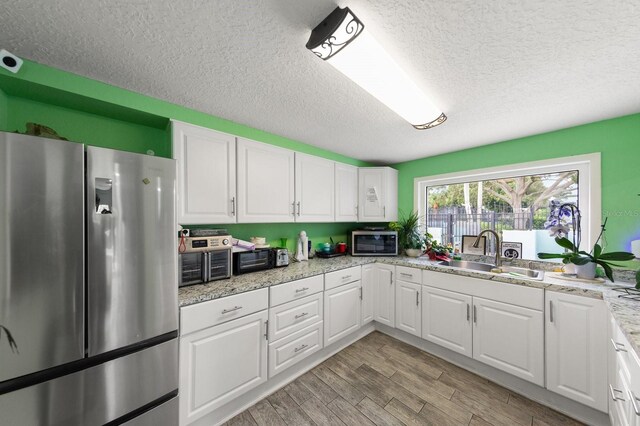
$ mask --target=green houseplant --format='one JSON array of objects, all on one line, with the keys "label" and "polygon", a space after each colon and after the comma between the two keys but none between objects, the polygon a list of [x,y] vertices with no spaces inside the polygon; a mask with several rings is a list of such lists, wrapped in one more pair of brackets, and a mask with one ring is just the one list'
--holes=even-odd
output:
[{"label": "green houseplant", "polygon": [[601,245],[599,244],[605,229],[608,218],[607,217],[601,227],[601,231],[590,253],[580,250],[576,244],[565,237],[556,237],[555,240],[559,246],[570,251],[563,253],[538,253],[539,259],[561,259],[566,264],[571,263],[578,266],[593,265],[593,275],[588,278],[595,278],[595,266],[598,265],[603,268],[608,279],[614,282],[612,266],[622,266],[610,262],[621,261],[628,261],[635,258],[634,253],[624,252],[614,252],[604,253]]},{"label": "green houseplant", "polygon": [[425,242],[425,238],[420,232],[420,217],[417,212],[413,211],[408,215],[406,217],[403,213],[397,222],[391,222],[389,225],[390,229],[398,232],[398,240],[399,246],[408,256],[417,257],[422,254]]}]

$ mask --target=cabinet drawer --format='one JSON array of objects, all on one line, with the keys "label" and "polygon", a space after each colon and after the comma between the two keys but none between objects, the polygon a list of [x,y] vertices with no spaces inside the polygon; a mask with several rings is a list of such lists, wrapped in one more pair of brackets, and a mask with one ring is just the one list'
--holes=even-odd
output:
[{"label": "cabinet drawer", "polygon": [[180,334],[183,335],[251,314],[268,308],[268,288],[256,290],[226,297],[181,308],[180,312],[181,316]]},{"label": "cabinet drawer", "polygon": [[351,282],[357,281],[361,279],[361,266],[357,266],[325,274],[325,291]]},{"label": "cabinet drawer", "polygon": [[323,291],[324,281],[323,275],[318,275],[282,284],[274,286],[270,288],[270,306],[275,306],[311,295]]},{"label": "cabinet drawer", "polygon": [[323,312],[323,293],[317,293],[304,298],[271,308],[269,314],[269,339],[273,341],[277,340],[322,320]]},{"label": "cabinet drawer", "polygon": [[397,279],[402,281],[420,284],[422,283],[422,272],[420,269],[401,266],[396,266]]},{"label": "cabinet drawer", "polygon": [[322,348],[323,338],[323,322],[321,321],[311,326],[303,329],[269,345],[269,377],[272,377],[304,359]]}]

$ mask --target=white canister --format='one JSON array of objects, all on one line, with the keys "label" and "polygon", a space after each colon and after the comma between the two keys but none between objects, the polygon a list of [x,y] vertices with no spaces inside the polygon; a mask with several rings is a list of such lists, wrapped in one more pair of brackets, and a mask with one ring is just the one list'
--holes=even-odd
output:
[{"label": "white canister", "polygon": [[638,259],[640,259],[640,238],[639,240],[635,240],[631,242],[631,251],[635,256]]}]

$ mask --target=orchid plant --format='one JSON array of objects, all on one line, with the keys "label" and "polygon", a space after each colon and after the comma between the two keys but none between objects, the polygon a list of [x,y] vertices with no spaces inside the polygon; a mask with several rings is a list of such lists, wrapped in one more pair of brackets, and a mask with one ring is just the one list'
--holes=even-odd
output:
[{"label": "orchid plant", "polygon": [[18,350],[16,342],[11,333],[7,328],[1,325],[0,326],[0,341],[2,338],[2,333],[6,334],[7,340],[12,352],[18,352]]}]

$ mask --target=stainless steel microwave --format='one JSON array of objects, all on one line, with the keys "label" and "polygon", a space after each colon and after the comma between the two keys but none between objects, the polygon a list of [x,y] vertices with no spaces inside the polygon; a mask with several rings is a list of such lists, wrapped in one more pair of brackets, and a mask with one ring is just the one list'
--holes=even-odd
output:
[{"label": "stainless steel microwave", "polygon": [[356,230],[351,232],[351,256],[390,256],[398,254],[398,236],[396,231],[384,230],[380,231],[372,230]]}]

